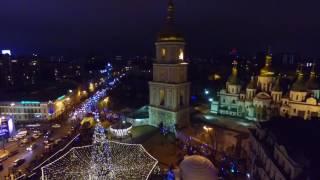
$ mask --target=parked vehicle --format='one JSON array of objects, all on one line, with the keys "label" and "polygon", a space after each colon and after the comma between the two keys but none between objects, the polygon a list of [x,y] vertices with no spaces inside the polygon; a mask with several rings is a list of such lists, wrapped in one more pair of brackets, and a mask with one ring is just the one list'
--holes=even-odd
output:
[{"label": "parked vehicle", "polygon": [[28,131],[23,129],[24,130],[21,130],[17,133],[16,138],[20,139],[24,137],[28,134]]},{"label": "parked vehicle", "polygon": [[25,159],[21,158],[22,159],[16,159],[13,163],[14,168],[15,167],[19,167],[20,166],[25,162]]}]

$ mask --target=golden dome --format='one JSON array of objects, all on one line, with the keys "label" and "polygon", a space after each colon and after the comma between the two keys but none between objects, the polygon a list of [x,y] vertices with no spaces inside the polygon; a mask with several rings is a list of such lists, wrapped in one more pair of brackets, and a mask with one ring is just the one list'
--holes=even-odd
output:
[{"label": "golden dome", "polygon": [[234,61],[233,62],[232,72],[227,81],[230,85],[240,85],[240,81],[238,77],[238,74],[237,63],[238,62]]},{"label": "golden dome", "polygon": [[175,42],[179,41],[180,42],[184,42],[184,39],[182,35],[176,30],[174,21],[175,19],[174,15],[175,11],[174,5],[172,1],[173,0],[169,0],[167,11],[166,23],[165,23],[164,27],[160,33],[158,35],[157,41],[160,42],[171,42],[169,41]]},{"label": "golden dome", "polygon": [[275,72],[273,68],[271,67],[272,57],[271,55],[266,55],[265,65],[260,71],[260,76],[274,76],[275,74]]},{"label": "golden dome", "polygon": [[315,64],[313,64],[310,74],[309,80],[307,81],[306,85],[309,91],[310,90],[316,90],[320,89],[320,85],[317,81],[317,77],[315,69]]},{"label": "golden dome", "polygon": [[297,77],[296,81],[292,84],[292,88],[291,89],[292,91],[296,91],[305,92],[307,90],[306,85],[304,78],[304,75],[303,71],[302,66],[300,66]]}]

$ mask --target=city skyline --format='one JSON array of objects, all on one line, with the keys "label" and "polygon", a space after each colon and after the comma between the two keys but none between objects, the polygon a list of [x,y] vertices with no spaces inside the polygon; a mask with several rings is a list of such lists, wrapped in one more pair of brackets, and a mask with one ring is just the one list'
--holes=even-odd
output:
[{"label": "city skyline", "polygon": [[[10,49],[19,54],[26,54],[37,53],[49,55],[87,54],[92,53],[111,55],[153,55],[153,43],[156,38],[156,34],[161,26],[166,13],[161,10],[166,6],[167,1],[151,1],[141,0],[137,2],[125,1],[91,2],[79,1],[75,3],[62,1],[44,2],[34,0],[26,2],[20,2],[16,1],[4,2],[3,7],[7,7],[0,12],[3,27],[0,31],[0,49]],[[316,10],[318,2],[303,4],[289,1],[275,2],[253,2],[247,3],[233,0],[221,2],[203,1],[201,3],[189,0],[176,0],[177,7],[177,22],[179,29],[183,29],[184,35],[188,41],[187,48],[190,55],[207,57],[217,53],[227,52],[233,48],[237,48],[241,52],[252,54],[263,49],[270,44],[275,52],[294,52],[315,58],[320,57],[316,43],[320,40],[320,36],[315,33],[314,29],[320,29],[320,24],[316,21],[320,15]]]}]

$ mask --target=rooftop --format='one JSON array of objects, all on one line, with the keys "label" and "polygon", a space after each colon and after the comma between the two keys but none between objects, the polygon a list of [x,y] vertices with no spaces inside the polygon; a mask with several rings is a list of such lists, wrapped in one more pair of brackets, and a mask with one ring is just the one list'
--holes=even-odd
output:
[{"label": "rooftop", "polygon": [[309,120],[307,121],[302,119],[296,118],[286,119],[288,118],[274,118],[272,120],[260,123],[261,127],[266,130],[269,134],[274,136],[278,144],[284,146],[288,154],[291,158],[297,162],[301,163],[302,161],[306,160],[310,163],[305,164],[311,169],[320,169],[319,161],[320,157],[319,153],[320,151],[320,146],[316,145],[320,137],[320,120]]}]

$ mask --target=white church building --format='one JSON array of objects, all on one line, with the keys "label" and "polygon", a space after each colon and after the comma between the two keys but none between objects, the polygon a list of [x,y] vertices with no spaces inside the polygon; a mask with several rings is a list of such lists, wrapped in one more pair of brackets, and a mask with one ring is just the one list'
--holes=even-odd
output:
[{"label": "white church building", "polygon": [[317,80],[314,63],[308,78],[304,78],[304,73],[301,65],[297,71],[297,76],[295,81],[291,86],[287,94],[285,93],[280,86],[281,76],[277,76],[271,65],[272,61],[272,57],[270,53],[268,53],[265,58],[265,66],[260,71],[260,75],[252,77],[250,82],[244,88],[241,84],[238,76],[237,61],[233,62],[232,72],[226,83],[226,87],[218,92],[218,99],[211,104],[211,112],[222,115],[226,115],[238,117],[250,120],[255,120],[259,121],[268,120],[270,117],[279,115],[283,116],[294,117],[298,116],[306,119],[310,119],[313,117],[320,117],[320,86]]}]

